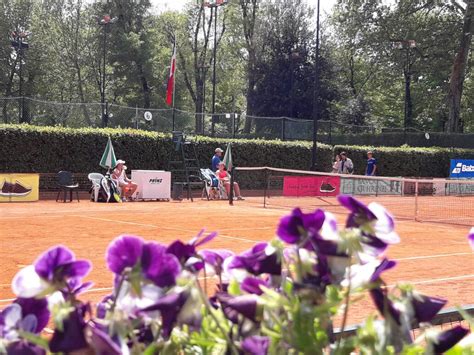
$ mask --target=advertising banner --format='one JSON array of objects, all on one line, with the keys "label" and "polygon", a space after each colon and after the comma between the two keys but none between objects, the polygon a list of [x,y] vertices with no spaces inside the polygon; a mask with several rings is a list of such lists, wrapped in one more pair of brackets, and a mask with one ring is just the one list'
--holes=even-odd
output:
[{"label": "advertising banner", "polygon": [[162,171],[140,170],[132,170],[131,175],[131,180],[138,184],[138,198],[146,200],[147,199],[170,199],[171,195],[171,172]]},{"label": "advertising banner", "polygon": [[284,176],[283,192],[283,196],[301,197],[314,196],[337,196],[340,191],[340,178],[331,176]]},{"label": "advertising banner", "polygon": [[39,200],[39,174],[0,174],[0,202],[31,202]]},{"label": "advertising banner", "polygon": [[450,178],[461,179],[473,179],[474,177],[474,160],[456,159],[451,159],[450,170]]},{"label": "advertising banner", "polygon": [[358,195],[402,195],[402,184],[400,181],[378,180],[364,179],[360,179],[348,177],[349,178],[341,178],[341,194]]}]

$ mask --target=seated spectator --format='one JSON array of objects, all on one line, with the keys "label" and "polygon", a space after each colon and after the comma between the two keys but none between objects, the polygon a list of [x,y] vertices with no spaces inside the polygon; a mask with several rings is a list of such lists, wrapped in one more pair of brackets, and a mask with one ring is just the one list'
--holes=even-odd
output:
[{"label": "seated spectator", "polygon": [[221,148],[216,148],[215,150],[215,154],[212,158],[211,163],[211,169],[214,173],[215,172],[218,170],[218,166],[221,161],[221,158],[223,151]]},{"label": "seated spectator", "polygon": [[126,161],[121,160],[117,160],[117,164],[114,169],[112,173],[112,179],[114,180],[121,190],[121,196],[124,201],[128,200],[132,200],[132,196],[137,191],[138,185],[130,180],[126,175],[126,171],[127,167],[124,165]]},{"label": "seated spectator", "polygon": [[[216,174],[220,181],[224,186],[227,194],[228,196],[230,193],[230,175],[225,169],[225,163],[221,161],[218,165],[218,169],[216,172]],[[241,195],[240,188],[237,182],[234,182],[234,194],[237,198],[237,200],[244,200],[244,199]]]}]

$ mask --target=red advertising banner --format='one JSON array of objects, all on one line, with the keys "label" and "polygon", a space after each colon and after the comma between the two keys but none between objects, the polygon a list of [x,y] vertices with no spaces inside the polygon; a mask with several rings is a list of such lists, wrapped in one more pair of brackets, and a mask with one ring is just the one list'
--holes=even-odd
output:
[{"label": "red advertising banner", "polygon": [[286,176],[284,177],[283,192],[283,196],[301,197],[312,196],[337,196],[340,192],[340,177],[336,176]]}]

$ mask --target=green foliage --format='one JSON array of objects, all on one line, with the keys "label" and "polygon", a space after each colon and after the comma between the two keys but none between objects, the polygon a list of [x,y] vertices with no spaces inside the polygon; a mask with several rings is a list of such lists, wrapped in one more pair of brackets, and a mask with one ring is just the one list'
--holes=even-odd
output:
[{"label": "green foliage", "polygon": [[[98,164],[107,142],[107,136],[111,137],[117,158],[126,160],[130,169],[167,169],[168,158],[173,147],[170,135],[153,132],[129,129],[106,129],[86,128],[78,129],[55,127],[42,127],[23,125],[0,125],[0,139],[3,153],[0,157],[0,172],[29,172],[52,173],[62,170],[69,170],[78,173],[88,173],[102,170]],[[410,176],[443,177],[448,175],[450,158],[474,158],[474,150],[438,148],[392,148],[386,147],[376,148],[361,146],[335,146],[334,150],[328,145],[318,144],[317,167],[319,171],[330,171],[334,153],[346,151],[355,164],[355,174],[364,174],[366,165],[366,152],[372,149],[378,161],[378,175],[389,176]],[[237,139],[233,140],[198,136],[194,138],[201,167],[207,167],[216,147],[225,148],[228,142],[233,142],[234,165],[243,167],[252,166],[268,166],[292,169],[308,170],[311,163],[311,143],[297,141],[291,142]]]},{"label": "green foliage", "polygon": [[[89,128],[77,129],[54,127],[39,127],[23,125],[0,125],[0,137],[3,153],[0,157],[0,171],[9,172],[56,172],[60,170],[68,170],[79,173],[87,173],[101,170],[98,163],[107,143],[107,136],[111,137],[117,158],[124,159],[130,169],[166,169],[170,152],[173,148],[170,135],[129,129],[97,129]],[[311,162],[311,145],[307,142],[289,142],[254,140],[231,140],[233,144],[233,154],[235,166],[270,166],[298,169],[308,169]],[[200,137],[196,137],[198,157],[202,167],[210,166],[210,161],[216,147],[225,147],[229,140]],[[332,152],[330,147],[325,145],[319,145],[319,169],[324,169],[331,165]]]},{"label": "green foliage", "polygon": [[432,148],[421,148],[399,147],[401,148],[383,147],[376,148],[365,146],[335,146],[334,150],[336,154],[346,150],[349,158],[353,161],[355,169],[354,174],[365,174],[367,155],[367,151],[372,150],[377,161],[377,174],[384,176],[423,177],[446,177],[449,173],[450,159],[459,158],[470,159],[474,159],[474,150],[464,149]]}]

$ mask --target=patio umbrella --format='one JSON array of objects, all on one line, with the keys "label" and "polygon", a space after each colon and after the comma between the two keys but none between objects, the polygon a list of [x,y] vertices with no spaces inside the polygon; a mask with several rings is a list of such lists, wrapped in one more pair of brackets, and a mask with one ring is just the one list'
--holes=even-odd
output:
[{"label": "patio umbrella", "polygon": [[230,171],[232,170],[233,163],[232,162],[232,156],[231,147],[231,143],[229,142],[227,146],[226,151],[224,156],[223,161],[227,170]]},{"label": "patio umbrella", "polygon": [[109,169],[114,168],[116,165],[116,158],[112,144],[110,137],[109,136],[108,141],[105,150],[100,161],[100,166],[104,168]]}]

